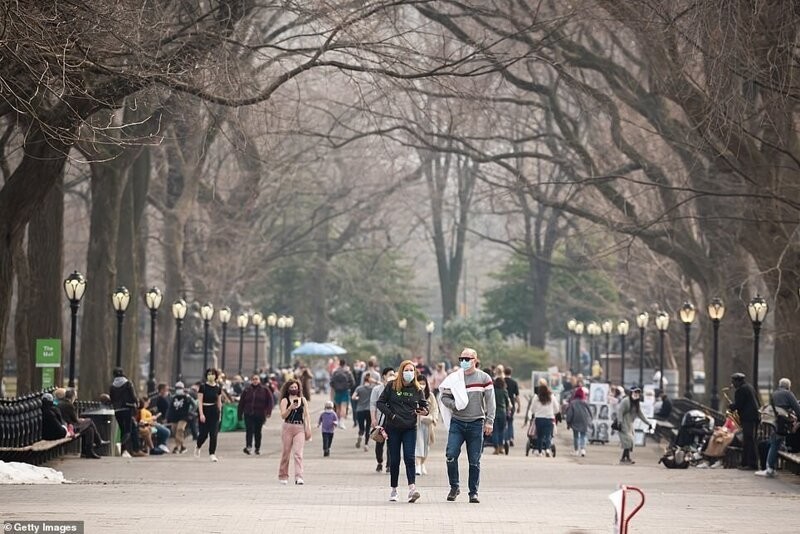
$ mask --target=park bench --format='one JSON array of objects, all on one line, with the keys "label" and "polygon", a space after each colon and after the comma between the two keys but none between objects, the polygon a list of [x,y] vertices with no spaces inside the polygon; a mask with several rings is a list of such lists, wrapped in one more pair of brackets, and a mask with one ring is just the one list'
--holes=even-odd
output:
[{"label": "park bench", "polygon": [[0,461],[18,461],[37,465],[67,454],[78,454],[80,450],[79,433],[56,440],[41,440],[42,423],[41,396],[47,392],[52,392],[52,388],[48,390],[29,394],[22,397],[0,399]]}]

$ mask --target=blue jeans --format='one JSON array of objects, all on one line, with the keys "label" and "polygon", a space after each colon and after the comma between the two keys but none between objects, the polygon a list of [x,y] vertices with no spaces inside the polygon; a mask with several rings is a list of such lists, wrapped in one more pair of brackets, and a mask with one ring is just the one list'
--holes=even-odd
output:
[{"label": "blue jeans", "polygon": [[781,436],[773,432],[770,438],[770,447],[767,454],[766,465],[767,469],[774,470],[777,464],[778,453],[780,448],[784,442],[786,436]]},{"label": "blue jeans", "polygon": [[536,432],[536,450],[540,453],[544,450],[550,450],[553,431],[553,420],[549,418],[535,418]]},{"label": "blue jeans", "polygon": [[505,441],[513,441],[514,437],[514,428],[513,423],[514,417],[513,413],[507,417],[507,421],[505,435]]},{"label": "blue jeans", "polygon": [[[415,483],[415,457],[416,437],[417,429],[413,428],[404,430],[400,430],[386,426],[387,435],[390,476],[390,484],[392,488],[398,488],[400,463],[401,457],[404,461],[407,479],[409,485]],[[403,451],[402,457],[400,453],[401,446]]]},{"label": "blue jeans", "polygon": [[573,436],[574,450],[577,451],[585,449],[587,436],[585,431],[581,432],[578,431],[573,428]]},{"label": "blue jeans", "polygon": [[477,495],[479,486],[480,470],[480,461],[483,445],[483,429],[484,423],[483,419],[467,422],[451,419],[446,450],[446,460],[448,477],[451,488],[459,488],[459,482],[458,459],[460,455],[462,446],[466,441],[469,470],[468,486],[470,495]]},{"label": "blue jeans", "polygon": [[506,420],[503,414],[500,414],[495,418],[492,436],[492,442],[495,447],[499,447],[503,445],[505,441]]},{"label": "blue jeans", "polygon": [[169,429],[165,426],[157,423],[153,425],[156,430],[156,445],[166,445],[169,438],[171,434]]}]

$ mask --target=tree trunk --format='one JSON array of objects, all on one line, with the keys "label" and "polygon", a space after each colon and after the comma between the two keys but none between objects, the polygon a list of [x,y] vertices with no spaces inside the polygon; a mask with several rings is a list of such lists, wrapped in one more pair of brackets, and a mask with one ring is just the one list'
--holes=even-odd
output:
[{"label": "tree trunk", "polygon": [[[14,261],[13,252],[23,241],[26,226],[42,203],[46,195],[63,173],[63,169],[70,146],[58,138],[50,138],[43,133],[38,125],[34,124],[27,136],[23,148],[24,152],[21,162],[0,190],[0,333],[5,332],[9,321],[14,274]],[[0,336],[0,354],[4,354],[5,336]]]},{"label": "tree trunk", "polygon": [[[33,373],[30,388],[34,390],[41,388],[41,371],[35,368],[35,344],[37,339],[44,338],[62,339],[63,326],[62,321],[65,298],[61,284],[63,277],[63,218],[64,204],[63,171],[54,185],[47,194],[41,209],[33,216],[28,228],[29,303],[28,309],[33,315],[28,317],[28,344],[26,354],[33,369]],[[68,351],[63,349],[69,345],[67,339],[67,343],[62,343],[62,370],[65,357],[68,357]],[[56,375],[56,384],[60,384],[60,377]],[[61,374],[59,369],[57,375]]]},{"label": "tree trunk", "polygon": [[123,367],[127,376],[137,385],[141,385],[139,366],[141,357],[138,334],[142,303],[143,288],[137,276],[136,233],[134,215],[134,200],[133,189],[127,168],[118,168],[114,170],[125,184],[120,201],[118,231],[116,239],[116,286],[126,286],[130,293],[130,301],[125,314],[123,329],[122,356]]},{"label": "tree trunk", "polygon": [[21,241],[13,252],[16,268],[17,292],[17,301],[14,325],[14,332],[17,372],[17,396],[34,390],[34,370],[29,348],[30,344],[28,321],[31,315],[30,311],[32,307],[30,272],[28,262],[28,258],[23,249]]},{"label": "tree trunk", "polygon": [[120,174],[117,161],[92,162],[91,190],[92,200],[90,219],[90,239],[87,256],[87,284],[84,298],[81,335],[82,340],[81,361],[81,390],[83,399],[96,399],[99,394],[107,392],[115,359],[116,316],[111,303],[111,296],[117,284],[116,258],[117,252],[116,242],[119,228],[120,204],[126,181]]}]

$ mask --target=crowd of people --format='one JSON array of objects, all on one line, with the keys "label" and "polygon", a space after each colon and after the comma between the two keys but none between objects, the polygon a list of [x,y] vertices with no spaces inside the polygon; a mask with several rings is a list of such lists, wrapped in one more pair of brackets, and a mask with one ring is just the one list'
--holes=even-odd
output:
[{"label": "crowd of people", "polygon": [[[203,381],[186,388],[183,382],[176,383],[172,392],[166,384],[159,384],[154,397],[137,397],[135,387],[120,368],[116,369],[108,393],[101,399],[114,409],[121,436],[121,452],[124,457],[186,453],[188,436],[195,440],[194,455],[199,457],[207,447],[209,460],[217,462],[216,450],[223,403],[235,402],[238,421],[244,422],[244,455],[261,455],[263,441],[262,430],[276,407],[280,417],[280,459],[277,478],[281,484],[288,484],[291,472],[295,485],[304,485],[304,447],[312,438],[312,422],[320,432],[322,457],[332,455],[334,435],[352,423],[355,448],[367,452],[374,446],[375,471],[389,473],[389,501],[399,501],[400,467],[404,467],[407,486],[406,500],[413,503],[422,496],[416,480],[428,473],[426,462],[435,444],[436,427],[442,423],[448,436],[443,448],[450,489],[445,500],[454,501],[462,493],[458,458],[466,451],[468,500],[473,504],[479,502],[481,455],[488,446],[494,455],[507,455],[515,440],[515,417],[525,412],[527,446],[539,457],[555,457],[554,433],[561,420],[572,433],[573,455],[586,457],[587,439],[594,417],[589,400],[589,387],[581,375],[565,375],[558,394],[544,378],[533,384],[527,409],[523,411],[520,388],[511,368],[498,365],[482,369],[477,352],[467,347],[459,354],[457,368],[440,361],[431,368],[420,358],[404,361],[397,367],[380,367],[376,357],[350,364],[344,359],[330,360],[325,368],[325,384],[305,365],[272,373],[261,370],[244,381],[239,375],[229,380],[215,368],[206,369]],[[83,458],[100,458],[97,449],[106,444],[91,419],[80,418],[73,407],[77,395],[74,389],[59,389],[43,396],[44,439],[58,439],[79,431]],[[606,399],[591,399],[607,403],[622,452],[619,464],[633,464],[634,428],[636,419],[651,429],[653,424],[642,411],[642,388],[624,388],[609,384]],[[742,468],[757,469],[755,428],[763,411],[754,390],[739,372],[732,377],[736,393],[730,409],[739,411],[742,427]],[[787,379],[782,379],[771,400],[773,413],[800,414],[800,408]],[[770,440],[766,464],[756,475],[774,476],[778,453],[786,434],[776,432]],[[312,390],[330,394],[316,421],[312,421],[310,403]],[[660,395],[655,419],[667,418],[672,408],[667,395]]]}]

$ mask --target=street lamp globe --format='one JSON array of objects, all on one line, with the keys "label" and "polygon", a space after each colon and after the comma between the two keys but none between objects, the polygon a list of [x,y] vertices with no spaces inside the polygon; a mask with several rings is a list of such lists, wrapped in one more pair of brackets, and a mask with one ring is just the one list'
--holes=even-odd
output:
[{"label": "street lamp globe", "polygon": [[584,323],[579,321],[575,323],[575,328],[574,330],[577,335],[580,336],[583,334],[584,330]]},{"label": "street lamp globe", "polygon": [[245,313],[240,313],[237,318],[237,326],[242,329],[246,328],[248,326],[249,318],[247,314]]},{"label": "street lamp globe", "polygon": [[435,328],[435,324],[433,321],[429,321],[426,325],[425,327],[426,331],[428,334],[432,334],[434,332]]},{"label": "street lamp globe", "polygon": [[747,308],[750,319],[753,323],[762,323],[764,320],[769,310],[768,304],[764,298],[759,295],[757,295],[748,303]]},{"label": "street lamp globe", "polygon": [[267,315],[266,320],[267,324],[271,327],[275,327],[278,319],[276,314],[275,313],[271,313]]},{"label": "street lamp globe", "polygon": [[219,318],[221,323],[226,324],[229,322],[232,314],[231,309],[227,306],[223,306],[219,311]]},{"label": "street lamp globe", "polygon": [[708,314],[712,321],[717,321],[721,320],[724,316],[726,310],[724,304],[722,300],[718,298],[713,298],[710,302],[707,307]]},{"label": "street lamp globe", "polygon": [[294,317],[290,315],[291,316],[286,316],[285,321],[285,327],[288,328],[293,328],[294,324]]},{"label": "street lamp globe", "polygon": [[280,316],[277,320],[277,327],[280,329],[282,329],[286,327],[286,317],[284,316]]},{"label": "street lamp globe", "polygon": [[601,328],[603,333],[608,335],[608,334],[612,333],[613,327],[613,322],[610,320],[604,320],[602,323]]},{"label": "street lamp globe", "polygon": [[255,326],[259,327],[263,324],[264,320],[263,314],[260,312],[256,312],[252,314],[252,324]]},{"label": "street lamp globe", "polygon": [[201,312],[201,318],[205,321],[209,321],[213,319],[214,309],[213,304],[207,302],[201,306],[200,314]]},{"label": "street lamp globe", "polygon": [[666,331],[668,329],[670,318],[668,313],[664,311],[659,311],[656,316],[655,320],[655,324],[658,330],[662,332]]},{"label": "street lamp globe", "polygon": [[84,276],[78,271],[75,271],[65,279],[63,284],[66,295],[70,302],[79,302],[83,297],[86,287],[86,281]]},{"label": "street lamp globe", "polygon": [[124,312],[126,311],[130,301],[130,295],[128,289],[123,286],[119,286],[112,294],[112,302],[114,309],[118,312]]},{"label": "street lamp globe", "polygon": [[172,312],[173,316],[176,320],[180,320],[184,319],[187,312],[187,304],[185,300],[180,298],[173,302],[172,307]]},{"label": "street lamp globe", "polygon": [[574,332],[575,328],[577,324],[577,320],[573,318],[571,318],[571,319],[567,321],[567,327],[570,332]]},{"label": "street lamp globe", "polygon": [[679,315],[680,319],[684,325],[691,325],[694,321],[696,315],[696,311],[695,306],[688,302],[684,302],[682,306],[679,311]]},{"label": "street lamp globe", "polygon": [[647,327],[649,320],[649,315],[648,313],[643,311],[644,312],[640,312],[637,316],[636,321],[638,328],[642,329]]},{"label": "street lamp globe", "polygon": [[406,330],[408,325],[408,320],[405,318],[403,318],[398,321],[398,325],[399,329],[404,330]]},{"label": "street lamp globe", "polygon": [[617,331],[619,335],[625,336],[628,334],[629,330],[629,323],[627,320],[623,319],[617,324]]},{"label": "street lamp globe", "polygon": [[149,289],[145,294],[145,302],[148,309],[152,311],[158,310],[162,302],[163,297],[162,293],[159,288],[154,286]]}]

